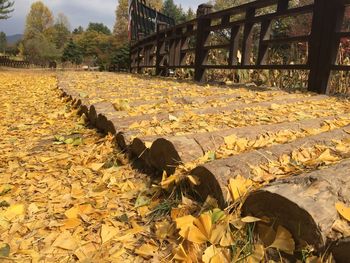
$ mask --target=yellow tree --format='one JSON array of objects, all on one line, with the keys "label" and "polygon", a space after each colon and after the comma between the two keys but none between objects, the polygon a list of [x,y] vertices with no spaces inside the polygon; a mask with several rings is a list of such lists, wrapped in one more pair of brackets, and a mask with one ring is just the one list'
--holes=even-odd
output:
[{"label": "yellow tree", "polygon": [[117,39],[121,44],[124,44],[128,42],[128,21],[129,17],[128,12],[128,0],[118,0],[118,5],[116,11],[116,21],[115,23],[113,32]]},{"label": "yellow tree", "polygon": [[44,5],[41,1],[37,1],[32,4],[31,7],[29,14],[27,15],[25,29],[24,38],[26,39],[30,39],[34,37],[39,34],[44,34],[46,30],[53,26],[54,20],[53,15],[49,8]]},{"label": "yellow tree", "polygon": [[[128,21],[129,17],[128,10],[129,1],[127,0],[118,0],[118,5],[116,11],[116,21],[115,23],[113,32],[117,39],[121,44],[124,44],[128,42]],[[146,4],[157,10],[159,10],[162,8],[163,2],[162,0],[149,0]]]}]

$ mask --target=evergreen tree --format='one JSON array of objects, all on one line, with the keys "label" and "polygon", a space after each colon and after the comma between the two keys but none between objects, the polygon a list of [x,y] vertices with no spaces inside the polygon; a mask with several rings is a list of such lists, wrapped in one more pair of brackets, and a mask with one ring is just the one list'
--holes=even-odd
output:
[{"label": "evergreen tree", "polygon": [[195,13],[192,9],[193,8],[189,8],[186,15],[186,20],[188,21],[193,19],[196,18],[196,14]]},{"label": "evergreen tree", "polygon": [[161,12],[170,17],[174,19],[176,24],[178,24],[186,21],[187,19],[187,18],[186,14],[181,6],[182,5],[178,6],[176,5],[173,0],[165,0],[163,6],[161,10]]},{"label": "evergreen tree", "polygon": [[4,32],[0,32],[0,51],[1,53],[5,53],[5,51],[7,47],[7,38],[5,33]]},{"label": "evergreen tree", "polygon": [[130,62],[130,48],[128,44],[127,44],[116,50],[115,54],[113,55],[111,63],[113,68],[117,71],[126,70],[129,68]]},{"label": "evergreen tree", "polygon": [[96,32],[108,35],[111,35],[111,31],[110,30],[107,26],[102,23],[92,23],[90,22],[88,26],[87,31],[96,31]]},{"label": "evergreen tree", "polygon": [[75,35],[82,34],[84,32],[84,28],[82,26],[78,26],[80,27],[75,28],[72,33]]},{"label": "evergreen tree", "polygon": [[12,8],[14,4],[14,2],[13,1],[5,0],[0,0],[0,20],[3,19],[7,19],[10,17],[9,14],[14,11],[13,10]]},{"label": "evergreen tree", "polygon": [[73,39],[70,39],[68,43],[65,48],[64,48],[62,57],[62,61],[65,62],[69,61],[70,62],[78,65],[82,63],[83,59],[83,55],[81,50],[79,46],[78,45],[74,43]]}]

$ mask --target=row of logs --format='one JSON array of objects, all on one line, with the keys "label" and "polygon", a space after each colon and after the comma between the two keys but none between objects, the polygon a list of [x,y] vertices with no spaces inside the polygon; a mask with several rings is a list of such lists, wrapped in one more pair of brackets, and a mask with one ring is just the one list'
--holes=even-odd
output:
[{"label": "row of logs", "polygon": [[[261,218],[265,216],[272,219],[278,224],[285,226],[292,234],[297,244],[309,244],[316,248],[319,254],[331,251],[337,262],[349,262],[350,256],[350,239],[343,236],[332,228],[340,217],[334,205],[340,201],[350,205],[350,160],[345,160],[326,169],[313,171],[293,177],[276,180],[263,188],[248,195],[243,205],[243,215],[251,215]],[[88,99],[80,98],[79,93],[64,85],[60,85],[63,94],[69,97],[80,110],[80,114],[85,114],[88,118],[90,123],[102,132],[115,134],[119,147],[130,152],[141,159],[145,165],[161,170],[165,170],[169,174],[174,173],[178,164],[196,160],[209,151],[215,151],[225,144],[224,138],[233,134],[240,138],[255,139],[264,134],[288,130],[299,132],[309,129],[319,129],[326,120],[331,121],[339,117],[350,117],[348,114],[285,123],[228,129],[220,131],[190,134],[179,136],[151,136],[140,138],[134,138],[136,133],[128,130],[128,126],[136,121],[148,120],[155,116],[146,114],[134,117],[128,117],[122,112],[116,111],[112,103],[105,101],[91,104]],[[196,167],[190,174],[197,176],[202,183],[194,189],[203,199],[210,195],[214,196],[224,208],[227,194],[227,184],[230,178],[234,178],[238,175],[248,178],[252,178],[252,167],[274,161],[284,154],[291,154],[293,150],[303,147],[310,147],[317,145],[331,146],[334,140],[350,140],[349,127],[345,127],[303,138],[299,138],[284,144],[276,144],[268,147],[239,154],[228,158],[216,160]],[[322,100],[326,96],[313,96],[309,98],[301,98],[285,95],[271,101],[253,103],[257,107],[269,107],[273,104],[281,104]],[[226,107],[201,109],[194,111],[198,114],[220,113],[226,110],[243,109],[253,106],[238,102]],[[168,113],[159,113],[157,119],[168,119]]]}]

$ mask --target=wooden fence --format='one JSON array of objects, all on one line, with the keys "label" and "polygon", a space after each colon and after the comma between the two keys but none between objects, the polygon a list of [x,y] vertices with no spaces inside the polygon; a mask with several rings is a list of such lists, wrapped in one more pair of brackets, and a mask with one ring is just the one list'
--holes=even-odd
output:
[{"label": "wooden fence", "polygon": [[10,59],[8,56],[0,56],[0,66],[10,67],[17,68],[24,68],[29,67],[29,62],[27,61],[19,61]]},{"label": "wooden fence", "polygon": [[[251,69],[304,70],[308,71],[308,90],[320,93],[327,93],[331,71],[350,71],[350,66],[336,63],[341,38],[350,38],[350,32],[342,30],[342,26],[346,7],[350,4],[350,0],[314,0],[309,4],[301,6],[292,6],[290,0],[258,0],[246,4],[210,14],[210,7],[206,5],[201,5],[196,19],[187,22],[170,28],[162,28],[162,24],[157,26],[157,32],[138,41],[131,46],[131,72],[140,73],[145,69],[155,69],[156,75],[166,75],[169,70],[180,69],[194,69],[194,81],[204,81],[207,69]],[[304,43],[307,50],[304,63],[268,63],[266,58],[269,49],[275,45],[288,44],[293,43]],[[310,31],[296,36],[272,37],[271,32],[271,25],[282,19],[291,19],[303,15],[310,15]],[[220,49],[224,50],[229,54],[226,63],[214,64],[208,63],[209,52]],[[253,29],[258,24],[260,28],[257,47],[257,53],[255,61],[251,60],[252,48],[251,41]],[[230,37],[227,43],[211,44],[208,40],[212,35],[219,33]]]}]

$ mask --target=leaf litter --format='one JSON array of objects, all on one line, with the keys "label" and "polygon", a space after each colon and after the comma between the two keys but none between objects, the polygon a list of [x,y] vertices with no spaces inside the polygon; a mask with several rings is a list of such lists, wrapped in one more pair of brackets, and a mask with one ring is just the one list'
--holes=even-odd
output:
[{"label": "leaf litter", "polygon": [[[96,131],[84,127],[84,118],[78,118],[75,110],[59,98],[55,76],[49,73],[41,74],[32,72],[10,73],[0,73],[5,84],[1,89],[1,110],[6,118],[1,118],[1,158],[0,199],[1,203],[0,218],[1,238],[0,257],[5,260],[21,262],[61,261],[102,262],[167,262],[174,261],[214,263],[219,262],[265,262],[268,258],[268,251],[272,249],[280,253],[293,254],[298,250],[289,231],[281,226],[273,226],[267,218],[240,217],[240,208],[247,193],[262,185],[253,180],[240,177],[230,180],[228,185],[232,205],[225,210],[219,209],[216,200],[209,196],[204,203],[199,203],[187,196],[186,180],[191,184],[200,184],[199,179],[187,173],[193,166],[218,158],[222,158],[252,149],[283,142],[291,141],[297,137],[301,137],[344,126],[347,120],[339,120],[318,131],[306,131],[300,134],[293,131],[285,131],[253,140],[225,138],[225,145],[216,152],[211,152],[193,163],[183,164],[174,175],[169,177],[164,173],[161,183],[152,182],[144,175],[132,169],[132,162],[115,149],[115,142],[113,136],[101,137]],[[289,156],[282,156],[280,161],[252,168],[264,181],[271,176],[271,171],[283,170],[283,174],[277,172],[276,177],[300,173],[306,167],[313,168],[338,162],[340,158],[350,152],[349,143],[341,141],[326,149],[323,145],[305,149],[297,149]],[[96,90],[91,90],[87,82],[94,80],[97,88],[104,89],[110,84],[124,86],[132,92],[132,86],[141,79],[127,75],[123,78],[108,79],[103,75],[86,75],[79,74],[79,78],[71,82],[86,97],[95,100]],[[169,114],[169,122],[162,125],[179,134],[188,129],[213,130],[218,120],[215,116],[210,117],[213,122],[200,121],[199,117],[190,117],[191,123],[200,123],[201,127],[187,126],[186,118]],[[336,207],[342,218],[333,226],[344,234],[348,233],[348,206],[337,202]],[[306,107],[296,105],[296,115],[288,115],[292,120],[310,117]],[[279,105],[271,107],[277,122],[281,122],[286,112]],[[115,108],[130,111],[129,102],[115,98]],[[257,109],[258,123],[264,123],[267,112]],[[193,86],[181,92],[181,96],[198,94]],[[145,94],[140,91],[137,98],[147,98],[152,94]],[[155,88],[152,93],[164,98],[164,94]],[[210,95],[210,87],[202,89],[204,95]],[[175,87],[167,91],[176,93],[181,87]],[[246,125],[243,121],[232,125]],[[86,76],[85,82],[80,80],[81,76]],[[140,107],[136,111],[150,110]],[[310,259],[317,260],[310,252]],[[25,87],[19,93],[17,87]],[[292,167],[290,159],[294,160]]]}]

